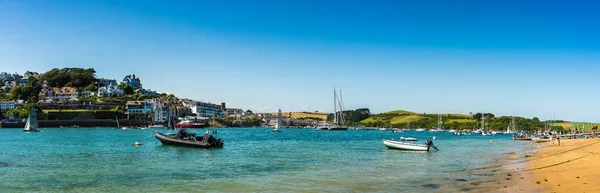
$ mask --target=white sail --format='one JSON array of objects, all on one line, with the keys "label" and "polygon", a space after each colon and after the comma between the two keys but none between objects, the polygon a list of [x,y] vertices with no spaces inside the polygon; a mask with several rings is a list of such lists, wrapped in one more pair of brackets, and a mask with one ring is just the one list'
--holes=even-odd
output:
[{"label": "white sail", "polygon": [[30,113],[27,120],[26,124],[24,128],[24,131],[39,131],[38,128],[37,116],[34,108],[31,108],[30,111]]},{"label": "white sail", "polygon": [[282,115],[282,113],[281,109],[279,109],[278,114],[277,118],[276,116],[276,121],[273,131],[279,131],[280,125],[280,119]]}]

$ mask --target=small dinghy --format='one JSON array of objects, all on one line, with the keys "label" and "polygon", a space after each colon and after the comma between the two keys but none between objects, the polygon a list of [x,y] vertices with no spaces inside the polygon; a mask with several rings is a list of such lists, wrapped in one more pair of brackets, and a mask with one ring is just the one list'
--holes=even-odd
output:
[{"label": "small dinghy", "polygon": [[[171,134],[166,134],[155,132],[154,135],[157,139],[161,141],[162,144],[167,145],[183,146],[188,147],[204,148],[223,147],[223,140],[216,138],[212,135],[210,135],[207,130],[204,136],[196,136],[195,133],[188,133],[184,128],[178,132]],[[217,134],[214,130],[212,134]]]},{"label": "small dinghy", "polygon": [[402,142],[390,140],[383,140],[384,145],[388,148],[391,149],[407,150],[414,151],[429,151],[430,147],[435,148],[433,149],[438,150],[438,148],[434,146],[432,141],[428,140],[425,143],[425,145],[423,145],[411,143]]},{"label": "small dinghy", "polygon": [[418,139],[417,138],[409,137],[400,137],[400,140],[405,141],[418,141]]}]

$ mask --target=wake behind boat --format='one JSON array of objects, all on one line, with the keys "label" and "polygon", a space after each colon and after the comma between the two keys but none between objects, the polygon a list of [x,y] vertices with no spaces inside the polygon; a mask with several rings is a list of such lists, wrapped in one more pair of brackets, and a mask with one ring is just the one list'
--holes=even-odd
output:
[{"label": "wake behind boat", "polygon": [[410,143],[402,142],[390,140],[383,140],[384,145],[388,148],[391,149],[405,150],[414,151],[428,151],[431,147],[435,149],[436,150],[438,150],[438,148],[434,146],[432,141],[428,140],[425,143],[425,145]]}]

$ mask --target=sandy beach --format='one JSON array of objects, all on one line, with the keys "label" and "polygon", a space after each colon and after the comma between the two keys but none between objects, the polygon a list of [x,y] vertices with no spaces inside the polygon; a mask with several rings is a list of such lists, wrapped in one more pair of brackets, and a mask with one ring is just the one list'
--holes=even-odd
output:
[{"label": "sandy beach", "polygon": [[480,186],[475,192],[600,192],[600,139],[577,139],[575,140],[561,140],[561,147],[556,144],[541,144],[534,152],[526,153],[525,158],[520,160],[510,160],[495,171],[498,177],[495,182],[488,182],[487,185]]}]

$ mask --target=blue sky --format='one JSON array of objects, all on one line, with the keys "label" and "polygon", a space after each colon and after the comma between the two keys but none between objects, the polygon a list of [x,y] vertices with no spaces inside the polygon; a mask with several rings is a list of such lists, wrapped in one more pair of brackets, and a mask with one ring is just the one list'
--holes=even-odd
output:
[{"label": "blue sky", "polygon": [[517,115],[547,119],[555,112],[558,119],[582,121],[600,121],[599,107],[600,37],[600,7],[597,3],[582,1],[346,1],[226,1],[18,1],[0,0],[0,71],[17,72],[32,70],[41,72],[57,67],[94,67],[100,77],[121,79],[128,74],[137,74],[146,88],[173,93],[179,96],[218,103],[225,100],[230,106],[259,111],[274,111],[280,108],[286,111],[332,111],[332,85],[343,90],[346,109],[366,107],[377,113],[400,108],[420,112],[493,112],[498,115]]}]

